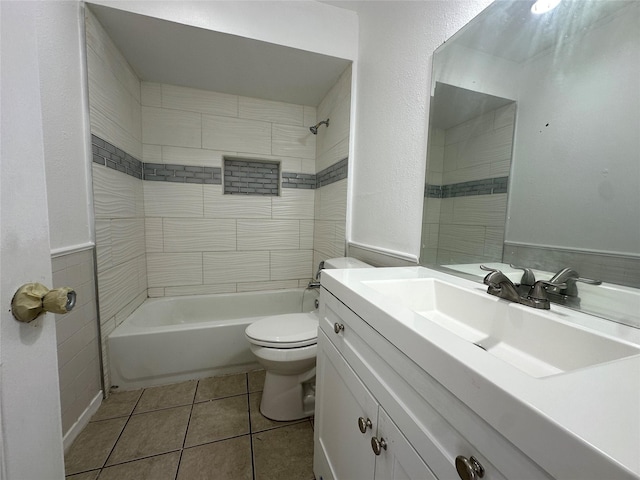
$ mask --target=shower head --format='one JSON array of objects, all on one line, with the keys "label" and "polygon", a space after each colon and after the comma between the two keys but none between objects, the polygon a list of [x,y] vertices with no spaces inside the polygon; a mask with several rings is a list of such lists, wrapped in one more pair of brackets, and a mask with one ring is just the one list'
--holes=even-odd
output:
[{"label": "shower head", "polygon": [[309,130],[315,135],[317,135],[318,129],[318,127],[324,124],[328,127],[329,125],[329,118],[328,118],[325,120],[320,122],[313,126],[309,127]]}]

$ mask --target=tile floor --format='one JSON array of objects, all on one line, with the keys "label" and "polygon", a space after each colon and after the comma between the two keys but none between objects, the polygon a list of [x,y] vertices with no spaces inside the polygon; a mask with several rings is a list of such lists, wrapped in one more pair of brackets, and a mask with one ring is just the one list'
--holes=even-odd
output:
[{"label": "tile floor", "polygon": [[133,391],[113,393],[102,405],[65,455],[66,480],[186,480],[210,479],[221,480],[313,480],[312,462],[313,452],[313,427],[312,418],[293,422],[274,422],[261,415],[259,409],[264,371],[216,377]]}]

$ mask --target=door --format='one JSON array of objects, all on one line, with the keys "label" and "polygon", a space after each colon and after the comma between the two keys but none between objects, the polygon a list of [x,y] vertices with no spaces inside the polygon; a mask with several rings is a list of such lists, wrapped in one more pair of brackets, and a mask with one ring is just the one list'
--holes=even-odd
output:
[{"label": "door", "polygon": [[38,6],[36,2],[0,2],[1,89],[0,186],[0,299],[2,308],[0,330],[0,420],[1,424],[0,479],[64,479],[64,471],[54,316],[48,314],[28,324],[17,323],[10,312],[10,302],[17,287],[28,282],[39,282],[51,287],[51,268],[44,160],[36,22]]}]

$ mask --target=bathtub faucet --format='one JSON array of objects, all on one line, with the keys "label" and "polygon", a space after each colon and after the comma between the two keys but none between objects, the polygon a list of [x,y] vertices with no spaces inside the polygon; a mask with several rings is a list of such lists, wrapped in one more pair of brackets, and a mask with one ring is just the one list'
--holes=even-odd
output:
[{"label": "bathtub faucet", "polygon": [[325,262],[322,260],[319,264],[317,272],[314,279],[309,282],[307,288],[319,288],[321,284],[320,283],[320,278],[321,272],[324,268]]}]

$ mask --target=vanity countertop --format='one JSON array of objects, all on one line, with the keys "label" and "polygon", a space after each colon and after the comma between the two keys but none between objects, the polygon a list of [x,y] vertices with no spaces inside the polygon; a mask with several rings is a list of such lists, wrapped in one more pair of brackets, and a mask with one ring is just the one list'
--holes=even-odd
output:
[{"label": "vanity countertop", "polygon": [[[478,292],[486,292],[486,286],[465,279],[422,267],[395,267],[374,269],[322,270],[322,285],[451,392],[507,439],[556,478],[597,479],[640,478],[640,354],[559,374],[536,378],[484,351],[446,329],[374,290],[365,283],[378,280],[421,279],[431,278]],[[548,314],[559,320],[640,346],[640,330],[561,307],[553,304]],[[518,309],[530,308],[510,303],[509,308]]]}]

